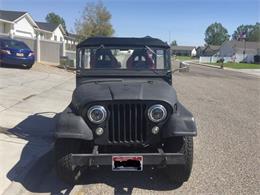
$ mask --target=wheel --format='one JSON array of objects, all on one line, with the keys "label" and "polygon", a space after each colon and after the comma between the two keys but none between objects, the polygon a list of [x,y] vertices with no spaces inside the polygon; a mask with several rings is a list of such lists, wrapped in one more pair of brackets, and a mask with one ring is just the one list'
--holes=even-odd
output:
[{"label": "wheel", "polygon": [[75,153],[79,153],[80,149],[81,142],[80,140],[70,139],[60,139],[56,140],[54,148],[55,162],[57,175],[64,181],[67,183],[69,183],[73,184],[77,183],[81,175],[81,172],[80,167],[76,167],[76,166],[72,164],[70,155],[68,154]]},{"label": "wheel", "polygon": [[193,160],[193,138],[191,137],[186,136],[182,137],[177,137],[171,138],[166,141],[164,145],[164,148],[165,152],[173,153],[178,152],[179,152],[183,153],[185,157],[185,161],[184,165],[168,165],[164,168],[167,175],[171,182],[178,184],[182,183],[188,180],[190,176],[192,168]]}]

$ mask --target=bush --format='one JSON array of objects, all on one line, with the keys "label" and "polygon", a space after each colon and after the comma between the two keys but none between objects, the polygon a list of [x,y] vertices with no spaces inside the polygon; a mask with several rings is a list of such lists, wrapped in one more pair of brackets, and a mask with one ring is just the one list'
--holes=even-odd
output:
[{"label": "bush", "polygon": [[218,60],[217,59],[217,63],[224,63],[224,59],[222,58]]},{"label": "bush", "polygon": [[75,68],[74,65],[74,60],[70,59],[66,56],[62,56],[60,59],[60,63],[61,67],[71,68]]},{"label": "bush", "polygon": [[255,55],[254,58],[254,63],[260,64],[260,55]]}]

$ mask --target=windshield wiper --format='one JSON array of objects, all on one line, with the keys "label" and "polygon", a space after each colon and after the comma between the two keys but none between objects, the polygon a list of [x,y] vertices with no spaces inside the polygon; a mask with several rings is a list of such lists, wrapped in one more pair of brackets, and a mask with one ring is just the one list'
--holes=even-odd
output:
[{"label": "windshield wiper", "polygon": [[87,83],[98,83],[113,82],[123,82],[123,79],[111,79],[109,80],[95,80],[83,81],[82,84]]}]

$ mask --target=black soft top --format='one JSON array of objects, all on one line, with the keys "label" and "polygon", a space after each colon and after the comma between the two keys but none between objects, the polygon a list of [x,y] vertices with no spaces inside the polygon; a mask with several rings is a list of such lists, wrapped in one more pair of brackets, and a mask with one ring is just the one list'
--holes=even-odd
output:
[{"label": "black soft top", "polygon": [[162,48],[170,48],[170,47],[167,43],[162,41],[159,39],[150,37],[136,38],[116,37],[91,37],[81,42],[77,45],[77,48],[86,47],[98,47],[102,45],[106,47],[114,47],[112,46],[119,47],[142,47],[144,46]]}]

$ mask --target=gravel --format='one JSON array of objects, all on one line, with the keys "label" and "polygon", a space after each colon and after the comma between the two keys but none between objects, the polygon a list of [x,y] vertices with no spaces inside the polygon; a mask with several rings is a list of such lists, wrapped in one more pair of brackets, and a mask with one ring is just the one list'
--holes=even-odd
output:
[{"label": "gravel", "polygon": [[193,171],[190,180],[179,187],[169,185],[160,173],[149,169],[144,175],[128,174],[124,176],[111,175],[109,171],[103,170],[92,174],[88,177],[100,178],[91,180],[88,185],[78,186],[72,191],[78,192],[99,194],[106,193],[111,194],[115,193],[150,194],[253,194],[260,194],[259,185],[259,140],[260,92],[260,79],[256,77],[241,73],[204,67],[192,66],[190,72],[186,73],[178,73],[174,74],[173,85],[176,88],[179,100],[194,114],[198,128],[198,135],[194,140],[194,147],[195,151],[194,158]]}]

